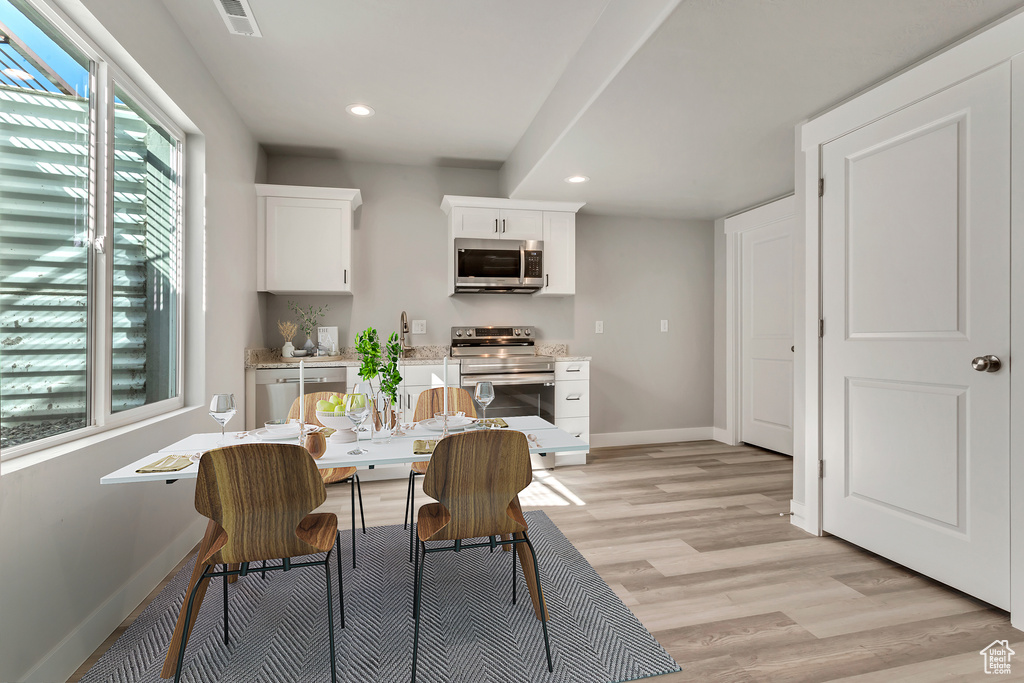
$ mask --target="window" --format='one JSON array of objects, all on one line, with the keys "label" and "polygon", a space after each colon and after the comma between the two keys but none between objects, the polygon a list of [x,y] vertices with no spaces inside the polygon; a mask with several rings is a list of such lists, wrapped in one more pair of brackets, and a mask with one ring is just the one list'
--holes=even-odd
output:
[{"label": "window", "polygon": [[87,47],[56,17],[21,0],[0,0],[0,454],[4,459],[101,429],[182,406],[181,292],[183,136],[114,65]]}]

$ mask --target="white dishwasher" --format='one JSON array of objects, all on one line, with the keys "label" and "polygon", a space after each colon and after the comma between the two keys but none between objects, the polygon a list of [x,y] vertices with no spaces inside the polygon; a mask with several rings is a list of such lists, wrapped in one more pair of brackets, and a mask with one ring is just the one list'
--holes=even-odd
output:
[{"label": "white dishwasher", "polygon": [[[269,420],[286,418],[293,403],[299,395],[299,368],[272,369],[258,369],[255,373],[255,428],[261,427]],[[305,369],[305,390],[307,394],[317,392],[329,392],[344,394],[347,390],[347,367],[315,367]]]}]

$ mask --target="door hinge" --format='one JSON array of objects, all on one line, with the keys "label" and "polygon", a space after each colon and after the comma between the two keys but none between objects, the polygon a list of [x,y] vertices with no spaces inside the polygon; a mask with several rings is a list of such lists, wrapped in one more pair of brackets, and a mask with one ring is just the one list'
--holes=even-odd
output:
[{"label": "door hinge", "polygon": [[825,475],[825,460],[818,460],[818,474],[819,478],[823,478]]},{"label": "door hinge", "polygon": [[819,319],[819,338],[823,338],[825,329],[824,321],[823,319]]},{"label": "door hinge", "polygon": [[825,183],[824,178],[819,178],[818,189],[818,196],[823,198],[824,193]]}]

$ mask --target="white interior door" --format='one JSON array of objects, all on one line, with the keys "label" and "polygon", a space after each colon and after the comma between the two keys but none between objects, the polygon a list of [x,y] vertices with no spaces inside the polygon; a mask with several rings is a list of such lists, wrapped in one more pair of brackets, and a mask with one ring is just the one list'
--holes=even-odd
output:
[{"label": "white interior door", "polygon": [[740,383],[741,398],[740,441],[789,455],[793,454],[793,419],[794,239],[795,217],[791,214],[739,233],[740,247],[741,364]]},{"label": "white interior door", "polygon": [[[983,73],[829,143],[821,148],[825,191],[822,201],[822,296],[825,327],[822,349],[823,529],[1000,607],[1009,607],[1009,225],[1010,71],[1006,64]],[[972,359],[990,354],[1001,357],[1004,367],[996,373],[973,370]]]}]

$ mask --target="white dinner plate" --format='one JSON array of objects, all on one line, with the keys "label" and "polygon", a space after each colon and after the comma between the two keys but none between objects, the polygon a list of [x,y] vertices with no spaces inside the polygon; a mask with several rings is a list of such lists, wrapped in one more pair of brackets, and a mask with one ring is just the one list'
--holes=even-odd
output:
[{"label": "white dinner plate", "polygon": [[[448,419],[448,431],[462,430],[475,422],[475,418],[465,417],[452,417]],[[425,428],[432,431],[444,431],[444,420],[436,418],[429,418],[418,423]]]},{"label": "white dinner plate", "polygon": [[295,440],[299,437],[298,425],[294,430],[268,430],[265,428],[254,430],[250,432],[252,436],[261,441],[273,442]]}]

